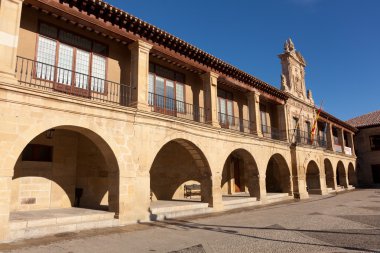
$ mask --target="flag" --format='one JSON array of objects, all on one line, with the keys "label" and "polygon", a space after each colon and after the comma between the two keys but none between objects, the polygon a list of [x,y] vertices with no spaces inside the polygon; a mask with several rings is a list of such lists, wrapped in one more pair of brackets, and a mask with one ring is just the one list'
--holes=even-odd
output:
[{"label": "flag", "polygon": [[323,101],[322,101],[321,105],[317,112],[316,116],[314,120],[313,125],[311,132],[311,143],[315,142],[314,141],[314,137],[317,126],[317,123],[321,112]]}]

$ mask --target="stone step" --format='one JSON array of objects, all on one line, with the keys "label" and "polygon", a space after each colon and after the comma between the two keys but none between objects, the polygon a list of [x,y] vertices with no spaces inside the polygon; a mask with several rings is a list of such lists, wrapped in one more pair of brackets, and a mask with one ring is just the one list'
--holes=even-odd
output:
[{"label": "stone step", "polygon": [[327,188],[327,192],[330,193],[334,193],[336,191],[332,188]]},{"label": "stone step", "polygon": [[232,199],[224,200],[223,202],[225,211],[226,210],[230,210],[240,208],[249,207],[259,205],[261,204],[261,201],[257,201],[257,198],[253,197],[245,197],[247,198]]},{"label": "stone step", "polygon": [[267,193],[266,204],[278,202],[289,200],[291,200],[295,198],[287,193],[276,193],[274,194],[272,193],[268,194]]},{"label": "stone step", "polygon": [[162,207],[158,207],[150,208],[151,215],[150,216],[150,220],[154,221],[157,220],[161,220],[177,218],[181,217],[197,215],[209,213],[213,212],[212,208],[208,207],[208,203],[195,203],[197,204],[188,205],[190,204]]},{"label": "stone step", "polygon": [[108,212],[98,212],[100,213],[77,215],[67,215],[59,217],[51,217],[38,219],[37,217],[27,220],[10,220],[10,236],[9,240],[12,241],[20,239],[24,239],[33,238],[56,234],[63,233],[74,232],[91,229],[97,228],[114,227],[119,225],[119,220],[114,218],[115,214]]}]

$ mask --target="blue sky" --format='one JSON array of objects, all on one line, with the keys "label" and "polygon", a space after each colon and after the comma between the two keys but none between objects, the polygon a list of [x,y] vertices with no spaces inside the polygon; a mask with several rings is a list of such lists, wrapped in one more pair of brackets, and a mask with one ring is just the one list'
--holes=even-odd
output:
[{"label": "blue sky", "polygon": [[189,1],[179,0],[132,0],[124,1],[108,0],[108,2],[170,33],[275,86],[280,87],[281,66],[277,55],[282,52],[284,41],[290,36],[296,47],[304,56],[308,64],[306,68],[306,86],[313,91],[314,100],[318,105],[324,99],[323,109],[344,120],[380,109],[380,39],[380,0],[228,0],[193,0]]}]

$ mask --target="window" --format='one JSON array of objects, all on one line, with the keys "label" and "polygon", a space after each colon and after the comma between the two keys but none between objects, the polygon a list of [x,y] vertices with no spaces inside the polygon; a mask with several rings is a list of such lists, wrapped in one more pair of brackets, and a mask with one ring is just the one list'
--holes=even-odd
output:
[{"label": "window", "polygon": [[229,126],[234,125],[233,115],[233,98],[232,93],[225,91],[221,89],[218,89],[217,92],[219,107],[219,120],[221,125],[224,126]]},{"label": "window", "polygon": [[373,135],[375,136],[370,136],[370,144],[371,150],[380,150],[380,135]]},{"label": "window", "polygon": [[25,148],[22,153],[22,161],[31,161],[48,162],[52,162],[53,148],[52,146],[44,145],[32,144],[28,144]]},{"label": "window", "polygon": [[56,82],[55,88],[66,91],[70,91],[72,87],[82,90],[89,90],[91,86],[91,91],[96,92],[105,93],[106,63],[106,59],[107,47],[91,40],[44,23],[40,23],[40,33],[38,37],[38,41],[36,61],[36,77],[41,79]]},{"label": "window", "polygon": [[174,112],[185,113],[185,94],[184,75],[158,65],[150,63],[149,71],[149,75],[148,92],[149,92],[148,101],[149,105],[153,105],[159,109],[163,109],[167,112]]},{"label": "window", "polygon": [[309,141],[311,141],[311,123],[308,121],[305,122],[305,127],[306,135]]},{"label": "window", "polygon": [[338,129],[334,127],[333,128],[332,130],[334,142],[335,145],[340,145],[338,134]]},{"label": "window", "polygon": [[261,103],[259,107],[260,111],[260,117],[262,128],[262,132],[265,133],[270,133],[270,130],[267,125],[267,119],[266,106],[262,104]]}]

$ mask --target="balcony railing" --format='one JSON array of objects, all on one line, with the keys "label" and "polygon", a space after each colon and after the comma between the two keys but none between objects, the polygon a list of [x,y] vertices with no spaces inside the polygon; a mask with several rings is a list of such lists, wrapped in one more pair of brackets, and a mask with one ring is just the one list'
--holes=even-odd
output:
[{"label": "balcony railing", "polygon": [[261,125],[261,129],[263,136],[269,138],[277,140],[285,140],[286,138],[286,132],[274,127],[265,125]]},{"label": "balcony railing", "polygon": [[15,73],[20,85],[41,90],[63,93],[96,101],[109,103],[126,106],[130,104],[131,89],[130,85],[121,84],[93,76],[87,75],[82,73],[39,62],[18,56],[17,59]]},{"label": "balcony railing", "polygon": [[253,122],[237,117],[231,116],[233,115],[229,115],[222,113],[218,113],[218,118],[220,126],[223,128],[234,130],[246,133],[254,133],[252,132],[253,126]]},{"label": "balcony railing", "polygon": [[291,142],[291,143],[295,143],[299,144],[312,146],[326,148],[327,146],[327,142],[325,136],[316,135],[312,138],[310,132],[301,131],[299,130],[292,129],[290,130],[289,131],[289,138]]},{"label": "balcony railing", "polygon": [[206,121],[206,114],[204,108],[171,98],[152,93],[148,93],[148,104],[151,108],[151,111],[157,112],[168,115],[176,117],[195,121],[205,123]]}]

